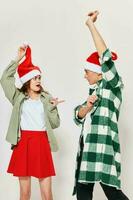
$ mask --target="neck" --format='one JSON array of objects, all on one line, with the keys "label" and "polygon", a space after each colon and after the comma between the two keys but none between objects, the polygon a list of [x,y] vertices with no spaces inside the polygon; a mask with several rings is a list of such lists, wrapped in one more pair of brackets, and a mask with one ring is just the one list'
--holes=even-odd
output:
[{"label": "neck", "polygon": [[100,74],[98,78],[97,84],[98,83],[100,83],[102,79],[103,78],[101,74]]},{"label": "neck", "polygon": [[31,99],[39,99],[40,95],[41,94],[32,90],[30,90],[29,89],[28,94]]}]

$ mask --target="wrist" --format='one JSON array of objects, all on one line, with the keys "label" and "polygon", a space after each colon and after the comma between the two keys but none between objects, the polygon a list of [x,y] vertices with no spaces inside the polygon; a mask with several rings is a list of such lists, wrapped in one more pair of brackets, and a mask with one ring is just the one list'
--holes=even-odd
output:
[{"label": "wrist", "polygon": [[93,105],[94,104],[88,104],[90,105],[86,105],[86,109],[88,112],[92,109]]},{"label": "wrist", "polygon": [[87,26],[89,27],[93,25],[94,24],[91,18],[89,18],[86,23]]},{"label": "wrist", "polygon": [[23,60],[24,56],[19,57],[21,56],[16,56],[15,61],[18,63]]},{"label": "wrist", "polygon": [[16,56],[14,60],[17,62],[18,62],[22,59],[20,57]]},{"label": "wrist", "polygon": [[19,63],[19,58],[17,57],[16,56],[13,60],[17,63]]}]

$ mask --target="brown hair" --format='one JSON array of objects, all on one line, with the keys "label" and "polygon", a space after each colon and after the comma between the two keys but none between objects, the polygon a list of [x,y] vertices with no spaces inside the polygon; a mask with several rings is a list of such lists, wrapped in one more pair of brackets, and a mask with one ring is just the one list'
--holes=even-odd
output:
[{"label": "brown hair", "polygon": [[[25,94],[28,94],[28,89],[30,89],[30,81],[32,80],[30,80],[25,83],[24,84],[20,90],[19,88],[19,91]],[[43,90],[42,85],[41,88],[37,93],[41,93]]]}]

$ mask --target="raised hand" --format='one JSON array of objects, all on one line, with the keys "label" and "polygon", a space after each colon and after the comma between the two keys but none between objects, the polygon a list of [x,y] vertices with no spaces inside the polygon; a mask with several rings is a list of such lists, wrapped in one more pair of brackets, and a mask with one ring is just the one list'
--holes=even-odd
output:
[{"label": "raised hand", "polygon": [[89,13],[88,14],[89,18],[87,19],[86,24],[87,26],[90,22],[90,20],[94,23],[97,19],[98,14],[99,16],[99,12],[97,10]]},{"label": "raised hand", "polygon": [[26,50],[27,49],[27,45],[23,45],[18,48],[17,58],[15,58],[19,61],[25,56]]}]

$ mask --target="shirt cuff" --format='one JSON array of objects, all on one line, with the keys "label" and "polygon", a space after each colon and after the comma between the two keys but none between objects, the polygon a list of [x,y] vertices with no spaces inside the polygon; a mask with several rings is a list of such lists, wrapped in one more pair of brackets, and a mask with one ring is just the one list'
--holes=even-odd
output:
[{"label": "shirt cuff", "polygon": [[109,49],[106,49],[103,53],[99,59],[101,65],[108,61],[108,60],[112,59],[112,55]]},{"label": "shirt cuff", "polygon": [[83,118],[79,118],[78,113],[79,113],[79,109],[77,109],[75,113],[75,118],[82,123],[83,122],[84,122],[85,117]]}]

